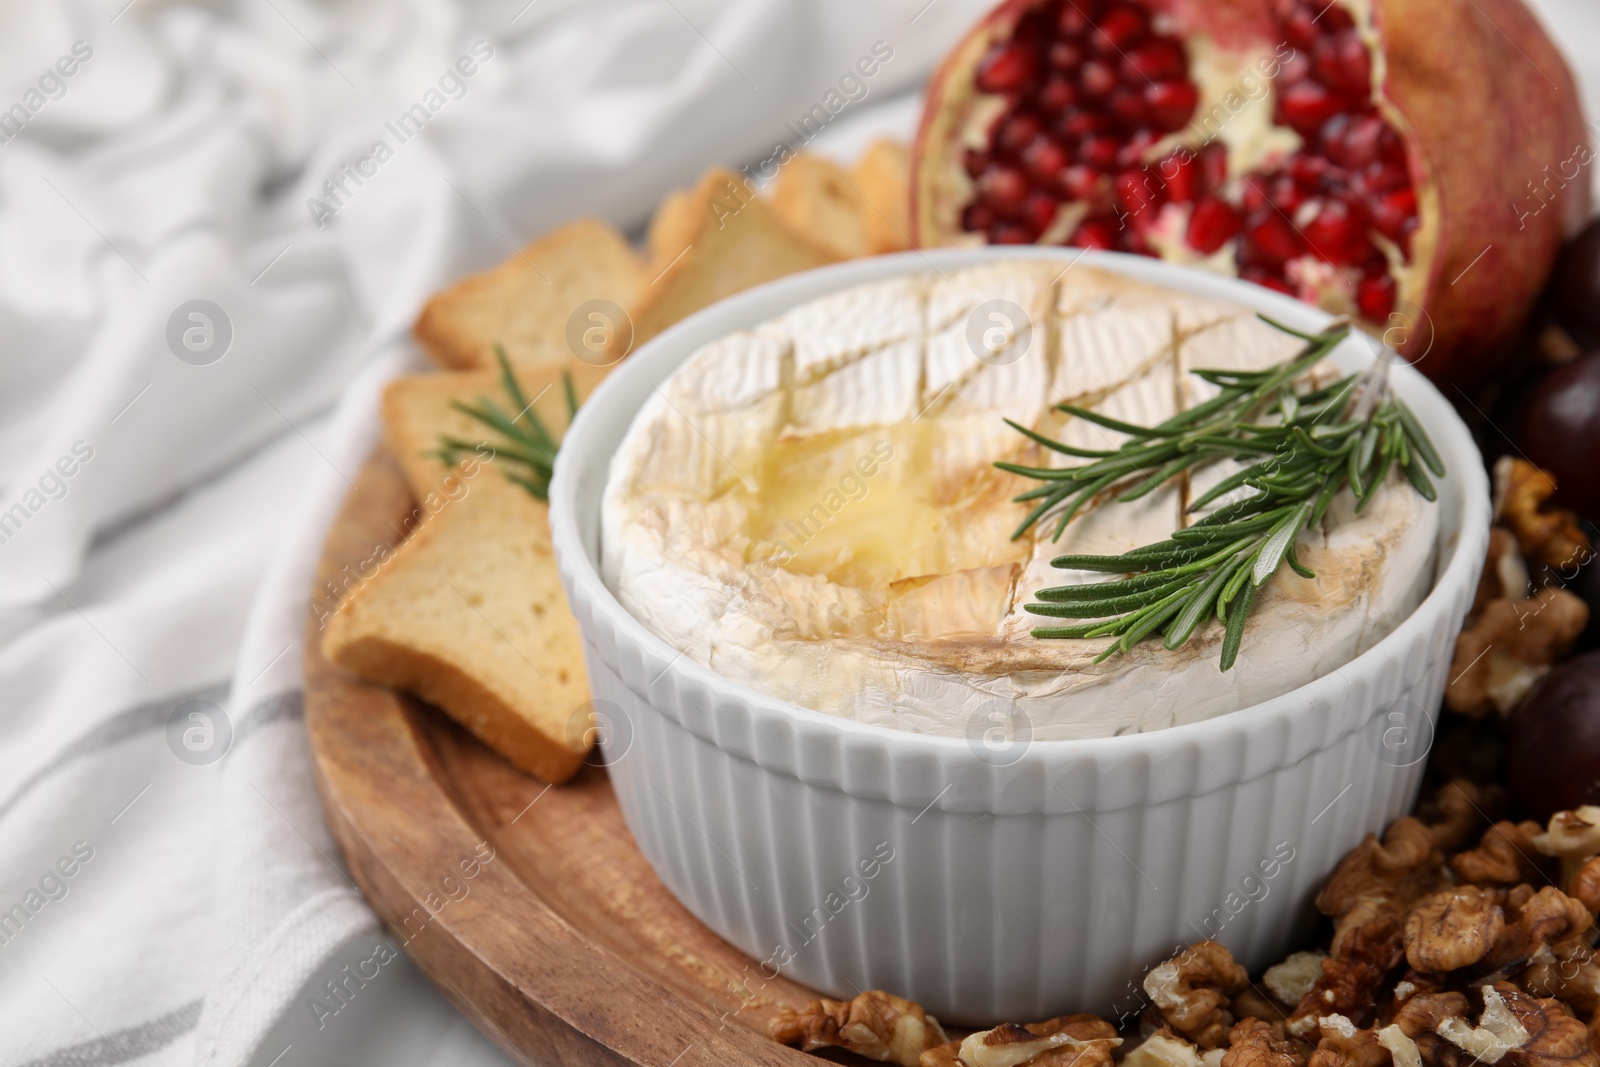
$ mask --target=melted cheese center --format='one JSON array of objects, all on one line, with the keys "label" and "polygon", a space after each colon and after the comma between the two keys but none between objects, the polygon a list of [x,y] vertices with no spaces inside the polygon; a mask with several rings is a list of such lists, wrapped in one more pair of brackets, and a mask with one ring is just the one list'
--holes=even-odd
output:
[{"label": "melted cheese center", "polygon": [[[766,453],[747,512],[748,560],[772,559],[792,573],[820,576],[878,599],[898,581],[1026,560],[1030,547],[1025,540],[1011,541],[1005,521],[1014,526],[1027,512],[1020,504],[994,515],[996,494],[1015,495],[1014,480],[986,464],[940,469],[941,435],[949,431],[932,420],[777,439]],[[997,535],[987,541],[971,536],[976,528]]]}]

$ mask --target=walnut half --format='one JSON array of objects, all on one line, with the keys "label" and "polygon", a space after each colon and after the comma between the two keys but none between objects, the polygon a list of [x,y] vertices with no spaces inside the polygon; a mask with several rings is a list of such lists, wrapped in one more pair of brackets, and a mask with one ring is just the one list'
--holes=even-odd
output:
[{"label": "walnut half", "polygon": [[1575,810],[1558,812],[1552,816],[1544,833],[1536,835],[1532,840],[1533,846],[1542,854],[1560,859],[1562,868],[1562,887],[1570,892],[1575,889],[1580,873],[1591,859],[1600,854],[1600,806],[1582,806]]},{"label": "walnut half", "polygon": [[1460,886],[1435,893],[1418,902],[1405,917],[1404,938],[1406,958],[1412,967],[1423,973],[1440,974],[1476,964],[1490,954],[1507,927],[1502,906],[1505,897],[1504,891],[1471,886]]},{"label": "walnut half", "polygon": [[1126,1055],[1121,1062],[1121,1067],[1220,1067],[1227,1054],[1223,1048],[1215,1048],[1202,1052],[1189,1042],[1174,1034],[1170,1028],[1164,1026],[1158,1029]]},{"label": "walnut half", "polygon": [[[953,1060],[963,1067],[1111,1067],[1113,1049],[1123,1043],[1109,1023],[1093,1015],[1079,1014],[1025,1025],[1010,1023],[972,1034],[959,1043]],[[948,1051],[955,1041],[923,1056],[922,1067],[937,1067],[949,1063]]]},{"label": "walnut half", "polygon": [[1247,1018],[1235,1024],[1229,1033],[1229,1048],[1222,1060],[1221,1067],[1306,1067],[1306,1058],[1292,1042],[1278,1036],[1270,1024],[1259,1019]]},{"label": "walnut half", "polygon": [[1490,827],[1484,834],[1477,848],[1458,853],[1450,859],[1450,867],[1461,881],[1468,884],[1507,887],[1541,880],[1545,861],[1533,843],[1542,830],[1538,823],[1531,821],[1516,823],[1503,820]]},{"label": "walnut half", "polygon": [[1583,599],[1565,589],[1545,587],[1525,598],[1491,600],[1472,623],[1458,635],[1445,700],[1450,709],[1472,718],[1481,718],[1492,710],[1503,716],[1515,709],[1556,661],[1567,654],[1588,623],[1588,608]]},{"label": "walnut half", "polygon": [[1503,981],[1483,988],[1484,1009],[1477,1027],[1458,1017],[1439,1022],[1436,1032],[1481,1063],[1520,1067],[1600,1067],[1600,1061],[1591,1047],[1586,1027],[1569,1013],[1558,1001],[1533,997]]},{"label": "walnut half", "polygon": [[1497,462],[1494,471],[1494,520],[1509,527],[1515,535],[1523,555],[1553,568],[1577,567],[1590,559],[1590,544],[1573,512],[1559,508],[1544,508],[1557,489],[1555,479],[1542,469],[1524,460],[1506,456]]},{"label": "walnut half", "polygon": [[1376,1030],[1357,1028],[1346,1016],[1335,1014],[1318,1019],[1321,1038],[1317,1047],[1309,1059],[1309,1067],[1388,1067],[1392,1060],[1392,1054]]},{"label": "walnut half", "polygon": [[813,1001],[800,1013],[786,1007],[769,1022],[768,1033],[775,1040],[808,1052],[827,1047],[842,1048],[874,1060],[899,1064],[903,1067],[917,1067],[922,1053],[948,1041],[937,1019],[927,1014],[920,1005],[878,990],[870,990],[844,1002],[825,999]]},{"label": "walnut half", "polygon": [[1248,973],[1236,963],[1227,949],[1216,941],[1204,940],[1195,943],[1169,960],[1152,969],[1144,979],[1144,987],[1164,1021],[1176,1032],[1203,1050],[1224,1045],[1235,1020],[1231,1010],[1231,996],[1245,989],[1249,983]]}]

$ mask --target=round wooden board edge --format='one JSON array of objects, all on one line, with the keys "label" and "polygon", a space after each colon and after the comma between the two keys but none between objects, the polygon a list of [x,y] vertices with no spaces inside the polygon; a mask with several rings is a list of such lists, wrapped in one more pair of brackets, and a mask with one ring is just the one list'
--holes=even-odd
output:
[{"label": "round wooden board edge", "polygon": [[[357,885],[396,941],[445,996],[507,1054],[531,1067],[610,1064],[632,1067],[742,1063],[789,1067],[818,1061],[737,1025],[723,1025],[711,1010],[675,994],[572,926],[502,865],[483,863],[467,895],[434,912],[426,902],[440,877],[475,855],[485,840],[435,777],[438,763],[407,699],[386,687],[363,682],[330,663],[321,653],[318,611],[308,611],[304,656],[305,721],[323,813]],[[393,547],[414,504],[395,460],[381,447],[367,460],[326,536],[312,596],[345,567],[370,557],[376,546]],[[418,913],[425,917],[414,936],[405,936]]]}]

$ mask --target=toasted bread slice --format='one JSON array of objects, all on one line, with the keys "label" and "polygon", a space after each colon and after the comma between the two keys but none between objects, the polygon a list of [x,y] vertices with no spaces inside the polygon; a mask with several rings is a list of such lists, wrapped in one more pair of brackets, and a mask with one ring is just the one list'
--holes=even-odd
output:
[{"label": "toasted bread slice", "polygon": [[607,300],[629,313],[647,278],[644,265],[624,237],[599,220],[581,219],[551,232],[490,270],[465,278],[430,298],[416,324],[414,334],[435,362],[445,369],[494,368],[493,344],[502,343],[514,367],[531,368],[590,357],[586,352],[575,352],[569,341],[569,325],[580,306],[592,300]]},{"label": "toasted bread slice", "polygon": [[688,315],[730,295],[773,279],[836,261],[840,257],[791,230],[765,201],[756,198],[741,176],[719,167],[708,172],[689,193],[688,206],[675,209],[686,219],[696,216],[692,239],[681,249],[664,248],[668,264],[646,289],[633,316],[635,345],[640,344]]},{"label": "toasted bread slice", "polygon": [[[422,500],[450,471],[437,454],[442,434],[470,442],[486,441],[492,444],[496,436],[481,423],[452,406],[452,401],[472,404],[487,396],[508,414],[515,414],[502,386],[498,369],[403,376],[392,381],[385,389],[381,408],[387,443],[399,461],[414,495]],[[588,396],[610,370],[571,360],[565,367],[552,365],[517,371],[518,381],[543,424],[557,437],[564,433],[570,420],[561,375],[569,371],[580,402]]]},{"label": "toasted bread slice", "polygon": [[467,490],[432,516],[384,562],[375,576],[354,590],[326,625],[322,651],[332,661],[363,678],[412,692],[441,708],[519,768],[552,783],[566,780],[579,769],[592,740],[588,692],[578,625],[567,608],[551,546],[547,506],[499,475],[490,461],[463,483]]},{"label": "toasted bread slice", "polygon": [[861,222],[867,255],[884,254],[909,249],[909,212],[910,152],[906,145],[888,138],[882,138],[871,145],[854,167],[851,176],[855,187],[865,201]]},{"label": "toasted bread slice", "polygon": [[855,258],[869,254],[869,241],[863,225],[871,208],[846,172],[824,156],[802,152],[783,165],[774,184],[773,209],[795,232],[805,235],[841,258]]},{"label": "toasted bread slice", "polygon": [[706,204],[695,199],[693,189],[680,189],[668,193],[658,205],[647,230],[646,241],[650,264],[650,277],[654,278],[674,261],[693,241],[702,216],[708,213]]}]

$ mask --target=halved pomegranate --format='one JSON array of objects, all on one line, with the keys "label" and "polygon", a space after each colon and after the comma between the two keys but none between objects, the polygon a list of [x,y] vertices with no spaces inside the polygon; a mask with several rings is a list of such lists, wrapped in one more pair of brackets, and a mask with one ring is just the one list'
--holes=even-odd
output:
[{"label": "halved pomegranate", "polygon": [[1587,218],[1589,145],[1576,89],[1563,59],[1519,0],[1010,0],[993,10],[953,51],[932,80],[917,140],[911,196],[912,238],[920,246],[977,242],[1064,244],[1148,254],[1228,272],[1366,322],[1440,380],[1471,384],[1504,359],[1562,244]]}]

